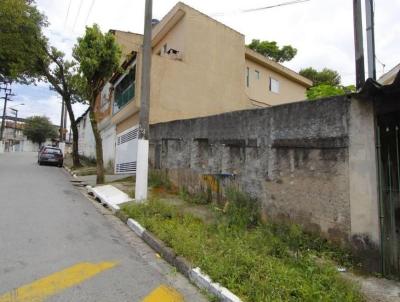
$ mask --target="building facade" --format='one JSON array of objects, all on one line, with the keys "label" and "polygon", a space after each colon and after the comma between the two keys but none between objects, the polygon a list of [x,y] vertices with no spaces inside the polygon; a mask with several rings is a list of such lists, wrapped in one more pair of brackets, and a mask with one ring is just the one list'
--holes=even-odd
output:
[{"label": "building facade", "polygon": [[[180,2],[157,24],[153,27],[152,38],[152,55],[150,109],[150,124],[206,116],[239,110],[273,106],[280,104],[299,101],[305,98],[306,89],[312,86],[312,82],[278,63],[268,59],[247,48],[242,34],[198,11]],[[115,167],[117,173],[135,172],[135,153],[127,151],[136,148],[137,131],[140,111],[142,40],[141,35],[113,30],[117,43],[122,45],[124,57],[122,65],[124,71],[114,75],[104,87],[102,95],[99,99],[96,110],[101,131],[110,133],[115,130]],[[108,135],[110,142],[112,137]]]}]

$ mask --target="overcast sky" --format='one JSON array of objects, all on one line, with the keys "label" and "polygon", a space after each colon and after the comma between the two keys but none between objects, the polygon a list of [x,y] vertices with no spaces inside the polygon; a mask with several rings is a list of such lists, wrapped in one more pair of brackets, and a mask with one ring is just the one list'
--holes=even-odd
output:
[{"label": "overcast sky", "polygon": [[[216,1],[206,0],[187,0],[185,3],[229,26],[245,35],[247,44],[253,39],[270,40],[277,41],[279,45],[290,44],[298,49],[298,54],[293,60],[284,64],[296,71],[309,66],[319,69],[326,67],[337,70],[341,74],[343,84],[355,84],[352,8],[352,0],[311,0],[303,3],[280,7],[249,13],[242,13],[241,10],[263,7],[294,0],[220,0]],[[86,25],[99,24],[102,30],[117,29],[139,33],[143,32],[144,0],[37,0],[37,7],[47,15],[50,24],[46,31],[51,43],[69,55],[77,37],[82,35]],[[376,55],[380,62],[386,65],[384,70],[388,71],[399,63],[400,45],[398,38],[400,34],[400,0],[376,0],[375,8],[376,12]],[[55,124],[59,123],[61,103],[59,97],[44,84],[36,86],[14,86],[15,95],[13,105],[22,103],[26,106],[19,106],[19,116],[47,115]],[[176,0],[153,0],[153,17],[160,19],[175,5]],[[75,111],[78,116],[84,111],[85,107],[77,104]],[[383,66],[377,62],[378,77],[383,73]]]}]

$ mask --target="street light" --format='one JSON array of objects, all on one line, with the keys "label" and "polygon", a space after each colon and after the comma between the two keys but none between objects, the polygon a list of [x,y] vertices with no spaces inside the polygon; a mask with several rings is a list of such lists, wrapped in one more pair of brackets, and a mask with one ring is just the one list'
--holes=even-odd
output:
[{"label": "street light", "polygon": [[0,98],[0,99],[4,99],[3,113],[1,125],[0,136],[0,140],[3,140],[3,135],[5,123],[5,118],[7,102],[8,101],[10,96],[15,96],[15,95],[11,93],[11,88],[7,88],[7,85],[6,88],[0,88],[3,89],[7,92],[5,92],[5,96]]}]

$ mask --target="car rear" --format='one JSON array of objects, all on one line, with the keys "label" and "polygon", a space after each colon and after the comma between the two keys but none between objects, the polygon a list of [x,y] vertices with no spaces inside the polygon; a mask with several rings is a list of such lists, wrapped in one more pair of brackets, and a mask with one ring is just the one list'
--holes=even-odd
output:
[{"label": "car rear", "polygon": [[44,164],[44,163],[56,165],[60,167],[62,167],[63,163],[63,155],[61,149],[52,147],[46,147],[40,152],[39,156],[39,160],[38,161],[40,165]]}]

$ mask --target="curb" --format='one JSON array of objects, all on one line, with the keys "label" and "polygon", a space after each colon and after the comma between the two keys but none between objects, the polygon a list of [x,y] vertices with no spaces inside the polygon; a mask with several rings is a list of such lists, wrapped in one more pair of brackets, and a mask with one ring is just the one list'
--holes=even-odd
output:
[{"label": "curb", "polygon": [[[133,219],[128,217],[120,211],[118,206],[118,209],[110,209],[116,217],[117,217],[123,222],[139,237],[146,243],[172,266],[174,267],[194,284],[199,288],[204,290],[217,297],[221,302],[242,302],[242,300],[226,288],[217,283],[213,282],[209,276],[202,272],[199,267],[193,268],[190,262],[183,257],[178,255],[170,248],[165,245],[163,241],[159,240],[156,236],[144,228],[140,223]],[[95,198],[94,193],[91,186],[86,186],[89,195]],[[75,177],[67,167],[64,168]]]},{"label": "curb", "polygon": [[120,210],[120,207],[117,205],[112,204],[106,201],[103,197],[99,196],[93,191],[93,187],[89,185],[86,186],[86,187],[88,194],[92,196],[102,204],[108,207],[110,207],[109,208],[113,214]]},{"label": "curb", "polygon": [[[205,290],[218,298],[223,302],[242,302],[242,300],[227,289],[218,283],[214,283],[209,276],[203,273],[199,267],[193,268],[191,264],[183,257],[177,256],[175,252],[150,232],[145,229],[141,224],[134,219],[130,218],[123,222],[125,222],[131,230],[145,242],[155,251],[163,257],[169,264],[173,266],[199,288]],[[117,214],[117,217],[122,216]]]},{"label": "curb", "polygon": [[71,169],[66,166],[63,166],[66,171],[72,176],[75,178],[77,178],[77,175],[74,173],[73,172]]}]

